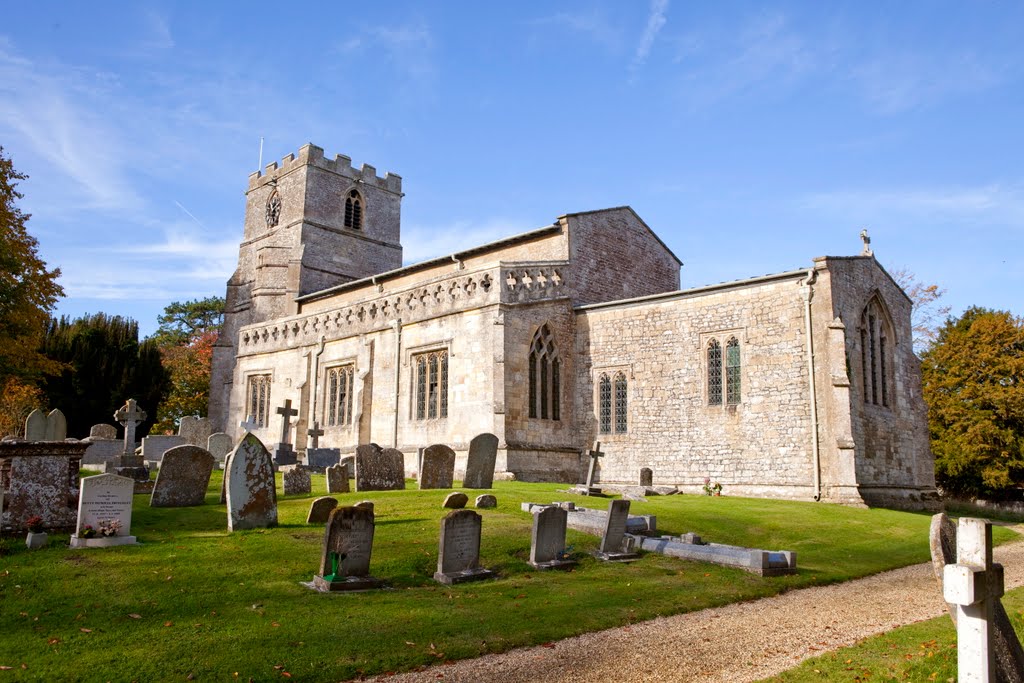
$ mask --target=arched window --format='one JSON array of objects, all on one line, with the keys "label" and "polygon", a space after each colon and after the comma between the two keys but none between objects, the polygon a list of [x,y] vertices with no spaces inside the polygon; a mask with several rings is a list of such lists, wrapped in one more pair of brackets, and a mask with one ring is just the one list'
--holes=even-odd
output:
[{"label": "arched window", "polygon": [[889,407],[892,381],[891,372],[892,365],[891,356],[894,340],[889,315],[884,305],[876,294],[868,303],[863,310],[860,323],[860,332],[863,394],[865,403]]},{"label": "arched window", "polygon": [[361,230],[362,226],[362,199],[358,191],[354,189],[351,190],[346,198],[345,204],[344,227],[356,230]]},{"label": "arched window", "polygon": [[279,221],[282,203],[277,190],[274,190],[268,199],[265,209],[266,228],[271,228],[277,226]]},{"label": "arched window", "polygon": [[560,362],[553,336],[546,324],[537,329],[530,347],[528,376],[529,382],[529,403],[528,414],[530,418],[560,420]]},{"label": "arched window", "polygon": [[354,368],[352,364],[329,368],[327,372],[325,411],[324,422],[327,426],[336,426],[352,424],[352,409]]},{"label": "arched window", "polygon": [[247,394],[248,418],[254,421],[257,426],[262,428],[267,426],[270,413],[271,374],[260,374],[258,375],[249,375],[247,383]]},{"label": "arched window", "polygon": [[447,349],[414,355],[412,360],[416,370],[414,377],[414,389],[415,403],[414,418],[418,420],[446,418],[448,411],[448,354]]},{"label": "arched window", "polygon": [[708,343],[707,350],[707,371],[708,393],[708,405],[722,405],[722,355],[720,343],[715,339],[711,339]]},{"label": "arched window", "polygon": [[740,403],[741,391],[741,367],[739,342],[735,337],[731,337],[726,344],[725,373],[726,371],[726,404],[733,405]]},{"label": "arched window", "polygon": [[612,402],[611,395],[611,381],[607,374],[602,374],[599,379],[599,430],[601,434],[611,434],[611,429]]},{"label": "arched window", "polygon": [[624,373],[617,372],[614,379],[615,397],[615,433],[627,433],[627,381]]}]

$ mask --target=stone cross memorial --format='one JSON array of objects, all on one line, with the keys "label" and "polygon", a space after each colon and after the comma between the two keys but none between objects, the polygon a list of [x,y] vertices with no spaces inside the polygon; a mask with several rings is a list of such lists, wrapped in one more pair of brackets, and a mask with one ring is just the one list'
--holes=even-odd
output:
[{"label": "stone cross memorial", "polygon": [[112,474],[102,474],[81,479],[76,532],[70,539],[70,548],[104,547],[136,543],[136,538],[130,534],[134,485],[133,479]]},{"label": "stone cross memorial", "polygon": [[557,506],[540,507],[533,511],[533,523],[531,539],[531,548],[529,564],[538,569],[562,569],[574,566],[578,563],[566,557],[565,548],[565,542],[568,512]]},{"label": "stone cross memorial", "polygon": [[107,472],[130,477],[140,484],[149,485],[149,470],[145,467],[142,456],[135,455],[135,438],[136,426],[147,418],[147,414],[138,407],[135,399],[129,399],[124,406],[114,413],[114,417],[124,428],[124,449],[120,457],[106,465]]},{"label": "stone cross memorial", "polygon": [[324,435],[325,431],[319,427],[319,422],[315,421],[314,420],[313,427],[307,430],[307,433],[310,438],[311,444],[311,448],[318,449],[319,437]]},{"label": "stone cross memorial", "polygon": [[482,519],[480,515],[471,510],[462,509],[451,512],[442,520],[437,571],[433,576],[436,581],[448,585],[491,578],[495,572],[479,567],[479,557]]},{"label": "stone cross memorial", "polygon": [[473,438],[470,443],[463,483],[464,488],[477,489],[492,489],[498,444],[498,439],[494,434],[484,433]]},{"label": "stone cross memorial", "polygon": [[151,496],[150,507],[185,507],[202,505],[205,501],[205,494],[211,477],[215,458],[205,449],[191,445],[182,445],[167,450],[164,454],[155,484]]},{"label": "stone cross memorial", "polygon": [[610,501],[605,528],[598,551],[594,554],[597,558],[607,561],[621,561],[637,558],[636,553],[623,551],[623,545],[629,513],[630,501],[621,499]]},{"label": "stone cross memorial", "polygon": [[391,490],[405,490],[404,467],[404,457],[401,451],[391,448],[381,450],[379,446],[373,443],[357,446],[355,458],[355,469],[356,491]]},{"label": "stone cross memorial", "polygon": [[600,495],[602,492],[600,488],[595,486],[594,483],[598,461],[598,459],[606,455],[600,451],[600,442],[596,442],[593,449],[589,451],[587,455],[592,459],[589,466],[586,484],[585,495]]},{"label": "stone cross memorial", "polygon": [[269,453],[257,437],[251,434],[246,434],[230,455],[225,473],[226,482],[226,499],[229,531],[277,526],[278,521],[276,491],[273,464]]},{"label": "stone cross memorial", "polygon": [[359,507],[340,507],[332,510],[326,525],[322,547],[322,555],[319,572],[313,577],[312,587],[323,592],[366,590],[381,587],[382,581],[369,575],[369,570],[375,524],[373,511]]},{"label": "stone cross memorial", "polygon": [[451,489],[454,483],[455,453],[448,445],[436,444],[428,447],[423,451],[418,474],[418,484],[420,489]]},{"label": "stone cross memorial", "polygon": [[287,399],[282,407],[276,408],[276,413],[282,416],[282,425],[280,442],[274,446],[273,462],[277,465],[288,465],[296,463],[297,458],[290,441],[290,418],[298,415],[298,410],[292,408],[292,404],[291,399]]},{"label": "stone cross memorial", "polygon": [[256,420],[255,416],[249,415],[246,420],[241,421],[239,425],[243,432],[253,432],[260,428],[261,426]]}]

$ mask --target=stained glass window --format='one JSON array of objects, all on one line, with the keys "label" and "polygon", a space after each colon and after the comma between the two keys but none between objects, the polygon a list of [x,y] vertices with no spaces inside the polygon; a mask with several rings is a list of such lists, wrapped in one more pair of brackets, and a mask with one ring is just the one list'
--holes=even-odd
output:
[{"label": "stained glass window", "polygon": [[615,375],[615,433],[627,433],[627,381],[625,375],[620,372]]},{"label": "stained glass window", "polygon": [[715,339],[711,339],[707,348],[707,370],[708,392],[708,405],[722,405],[722,355],[720,343]]},{"label": "stained glass window", "polygon": [[560,395],[560,362],[556,357],[552,362],[552,419],[557,421],[560,420],[560,403],[558,399]]},{"label": "stained glass window", "polygon": [[414,393],[416,398],[415,419],[419,420],[428,419],[446,418],[448,411],[448,354],[447,350],[440,350],[414,356],[414,364],[416,369]]},{"label": "stained glass window", "polygon": [[416,359],[416,366],[417,370],[416,377],[416,419],[421,420],[426,418],[426,396],[427,374],[427,360],[425,356],[418,356]]},{"label": "stained glass window", "polygon": [[741,372],[740,349],[738,341],[734,336],[726,342],[726,398],[727,404],[734,405],[740,403],[741,391]]},{"label": "stained glass window", "polygon": [[350,424],[352,419],[352,404],[354,369],[352,364],[338,367],[329,368],[327,372],[327,395],[325,405],[325,423],[329,426],[334,426]]},{"label": "stained glass window", "polygon": [[599,381],[599,429],[601,434],[607,434],[611,433],[611,416],[612,412],[611,381],[607,375],[601,374]]}]

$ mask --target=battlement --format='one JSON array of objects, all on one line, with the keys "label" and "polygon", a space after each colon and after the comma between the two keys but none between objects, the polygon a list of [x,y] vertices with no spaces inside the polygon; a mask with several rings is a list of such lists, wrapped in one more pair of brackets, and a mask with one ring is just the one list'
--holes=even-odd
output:
[{"label": "battlement", "polygon": [[311,143],[307,143],[300,148],[297,154],[287,154],[280,163],[274,162],[267,164],[264,170],[250,173],[248,187],[249,191],[259,188],[304,165],[314,166],[340,175],[351,180],[368,184],[398,194],[402,192],[402,176],[388,172],[382,177],[378,176],[375,167],[364,163],[358,170],[353,167],[350,157],[340,154],[333,159],[327,159],[322,148]]}]

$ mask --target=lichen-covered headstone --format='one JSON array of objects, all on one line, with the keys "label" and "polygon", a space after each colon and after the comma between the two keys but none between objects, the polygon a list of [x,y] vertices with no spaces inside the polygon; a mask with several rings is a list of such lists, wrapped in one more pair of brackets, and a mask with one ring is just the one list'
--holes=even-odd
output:
[{"label": "lichen-covered headstone", "polygon": [[307,517],[306,524],[322,524],[327,522],[331,511],[335,509],[338,505],[338,500],[332,497],[319,497],[312,502]]},{"label": "lichen-covered headstone", "polygon": [[423,451],[419,467],[418,482],[420,489],[438,489],[451,488],[454,482],[455,452],[448,445],[437,444],[426,447]]},{"label": "lichen-covered headstone", "polygon": [[164,453],[157,479],[152,492],[150,503],[151,507],[185,507],[202,505],[205,501],[205,494],[211,477],[214,464],[213,456],[205,449],[191,445],[182,445],[170,449]]},{"label": "lichen-covered headstone", "polygon": [[47,419],[45,414],[40,409],[35,409],[26,417],[25,436],[25,441],[42,441],[46,440],[47,424]]},{"label": "lichen-covered headstone", "polygon": [[568,512],[556,506],[546,506],[534,510],[529,564],[539,569],[546,569],[565,568],[573,566],[576,562],[565,558],[565,542]]},{"label": "lichen-covered headstone", "polygon": [[292,495],[309,494],[311,491],[311,478],[309,472],[304,468],[297,466],[291,466],[283,471],[283,486],[285,495]]},{"label": "lichen-covered headstone", "polygon": [[229,531],[276,526],[278,521],[276,491],[273,465],[270,454],[259,439],[250,433],[246,433],[229,457],[229,464],[225,474],[227,479],[226,490],[226,497]]},{"label": "lichen-covered headstone", "polygon": [[378,587],[383,583],[369,575],[369,570],[375,524],[373,511],[358,507],[340,507],[331,511],[325,530],[320,567],[313,579],[313,588],[323,591],[365,590]]},{"label": "lichen-covered headstone", "polygon": [[495,435],[488,433],[483,433],[471,439],[467,460],[466,471],[463,482],[463,487],[474,489],[492,489],[497,452],[498,439]]},{"label": "lichen-covered headstone", "polygon": [[356,491],[394,490],[404,490],[405,486],[404,471],[404,457],[401,451],[392,448],[382,449],[375,444],[358,445],[355,458]]},{"label": "lichen-covered headstone", "polygon": [[117,429],[113,425],[102,423],[96,424],[91,427],[89,436],[94,439],[117,439]]},{"label": "lichen-covered headstone", "polygon": [[489,578],[493,576],[493,572],[479,567],[479,560],[482,519],[480,515],[471,510],[455,510],[442,519],[438,563],[434,579],[443,584],[452,584]]},{"label": "lichen-covered headstone", "polygon": [[347,493],[350,491],[349,480],[349,471],[347,466],[342,464],[338,464],[325,468],[325,472],[327,483],[327,493]]},{"label": "lichen-covered headstone", "polygon": [[196,416],[183,416],[179,422],[179,430],[178,435],[182,437],[186,443],[205,448],[208,444],[208,439],[211,433],[210,424],[208,418]]},{"label": "lichen-covered headstone", "polygon": [[497,500],[495,496],[491,494],[481,494],[475,500],[475,508],[488,509],[497,507]]},{"label": "lichen-covered headstone", "polygon": [[468,496],[464,493],[458,492],[454,492],[445,497],[443,504],[443,508],[459,509],[464,508],[468,502]]}]

